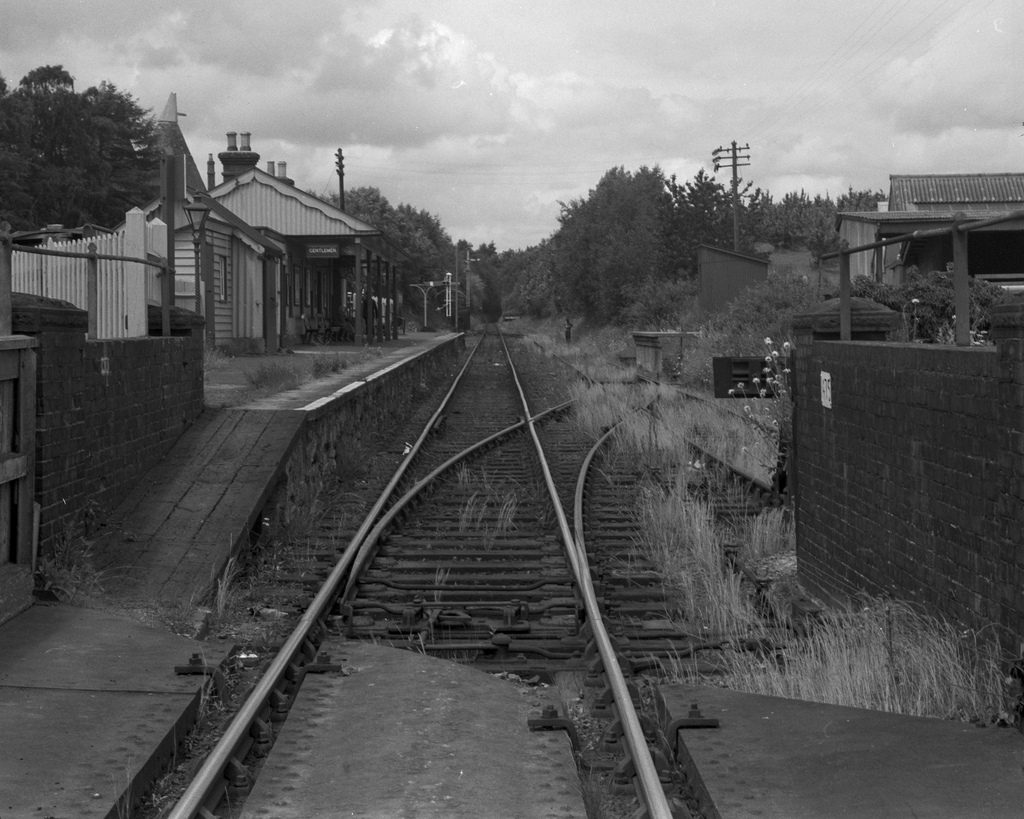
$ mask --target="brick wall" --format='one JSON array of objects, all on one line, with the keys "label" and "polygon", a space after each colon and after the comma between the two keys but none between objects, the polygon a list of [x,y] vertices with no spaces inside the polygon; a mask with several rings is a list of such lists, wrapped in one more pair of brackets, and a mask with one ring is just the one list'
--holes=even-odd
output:
[{"label": "brick wall", "polygon": [[373,457],[379,433],[397,420],[407,418],[421,400],[426,400],[438,380],[450,378],[461,363],[466,341],[461,335],[442,345],[426,351],[401,366],[377,373],[358,389],[341,395],[312,411],[303,413],[304,421],[298,440],[286,462],[283,479],[265,513],[277,524],[286,526],[295,521],[311,520],[315,516],[315,505],[326,486],[357,476],[365,469],[365,461]]},{"label": "brick wall", "polygon": [[[821,340],[835,335],[837,303],[798,320],[794,371],[796,460],[795,467],[798,563],[801,580],[812,590],[841,598],[863,591],[919,602],[957,622],[977,628],[998,622],[1008,646],[1015,648],[1024,635],[1024,378],[1021,331],[1024,326],[1024,302],[1006,302],[993,316],[993,334],[998,346],[965,348],[866,341]],[[868,304],[853,313],[853,335],[877,335],[885,322],[882,308]],[[831,409],[823,405],[822,374],[827,374],[831,384]]]},{"label": "brick wall", "polygon": [[66,531],[87,531],[94,518],[110,511],[126,494],[132,483],[159,459],[203,409],[203,343],[201,334],[177,327],[180,335],[107,341],[86,340],[87,313],[60,301],[16,294],[13,314],[14,332],[37,337],[36,497],[41,506],[39,542],[42,554]]}]

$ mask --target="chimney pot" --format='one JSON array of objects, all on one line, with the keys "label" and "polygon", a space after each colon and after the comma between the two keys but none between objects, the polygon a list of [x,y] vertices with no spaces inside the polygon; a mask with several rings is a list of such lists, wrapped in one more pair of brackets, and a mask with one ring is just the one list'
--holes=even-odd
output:
[{"label": "chimney pot", "polygon": [[245,151],[251,151],[250,142],[251,132],[242,132],[240,135],[241,141],[240,150]]},{"label": "chimney pot", "polygon": [[272,176],[276,176],[276,165],[274,161],[267,161],[267,173]]},{"label": "chimney pot", "polygon": [[237,138],[237,132],[227,132],[227,151],[236,151],[238,150],[236,138]]},{"label": "chimney pot", "polygon": [[279,161],[277,164],[278,168],[278,176],[282,178],[287,179],[287,162],[283,161]]}]

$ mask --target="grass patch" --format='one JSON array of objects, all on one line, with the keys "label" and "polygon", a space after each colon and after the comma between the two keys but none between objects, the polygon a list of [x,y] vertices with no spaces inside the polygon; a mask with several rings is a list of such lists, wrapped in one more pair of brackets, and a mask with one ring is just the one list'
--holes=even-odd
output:
[{"label": "grass patch", "polygon": [[733,636],[750,636],[763,631],[763,624],[750,597],[737,574],[726,570],[725,543],[708,502],[690,496],[684,484],[679,483],[667,491],[648,483],[641,491],[638,513],[640,532],[637,539],[638,549],[656,568],[676,601],[677,613],[691,632],[707,639],[727,639]]},{"label": "grass patch", "polygon": [[343,371],[350,365],[344,356],[337,354],[318,354],[313,357],[310,370],[311,376],[315,379],[323,378]]},{"label": "grass patch", "polygon": [[770,654],[727,652],[726,685],[737,690],[912,715],[988,723],[1011,723],[1012,706],[1007,695],[999,645],[994,636],[959,630],[947,622],[926,614],[905,603],[869,598],[861,607],[827,611],[811,627],[806,637]]},{"label": "grass patch", "polygon": [[460,512],[459,527],[460,532],[474,531],[482,534],[487,542],[491,542],[497,537],[514,529],[516,512],[519,506],[519,498],[516,491],[511,490],[500,494],[483,494],[475,492],[470,495]]},{"label": "grass patch", "polygon": [[104,591],[103,584],[103,573],[94,568],[92,544],[83,537],[64,532],[56,539],[50,551],[39,556],[35,570],[35,581],[36,589],[50,594],[64,602],[72,602],[102,595]]},{"label": "grass patch", "polygon": [[275,362],[263,363],[246,374],[246,378],[251,387],[259,391],[276,392],[294,389],[301,385],[305,379],[303,374],[297,366]]}]

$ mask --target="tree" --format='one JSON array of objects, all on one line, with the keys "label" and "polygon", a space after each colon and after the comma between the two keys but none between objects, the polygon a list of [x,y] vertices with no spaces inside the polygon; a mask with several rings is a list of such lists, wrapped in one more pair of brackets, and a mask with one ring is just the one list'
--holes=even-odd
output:
[{"label": "tree", "polygon": [[639,294],[651,291],[647,284],[673,280],[677,275],[678,265],[669,240],[672,228],[672,204],[661,169],[641,167],[635,174],[618,167],[608,171],[587,197],[562,205],[558,230],[552,239],[552,268],[556,309],[582,314],[586,318],[599,323],[618,323],[636,319],[638,312],[635,307]]},{"label": "tree", "polygon": [[3,81],[0,85],[0,177],[4,189],[0,190],[0,216],[19,228],[36,228],[49,222],[75,226],[88,222],[109,226],[122,222],[125,210],[153,199],[159,188],[159,159],[154,122],[130,95],[105,82],[81,94],[75,93],[73,77],[61,66],[42,66],[27,73],[13,91]]},{"label": "tree", "polygon": [[674,174],[667,182],[667,187],[672,200],[675,240],[682,265],[692,277],[696,275],[698,248],[701,244],[732,248],[731,192],[701,168],[692,180],[680,185]]},{"label": "tree", "polygon": [[[438,218],[424,210],[405,203],[394,208],[378,188],[368,186],[346,190],[346,212],[380,229],[386,238],[401,250],[407,258],[403,266],[409,275],[404,277],[407,282],[440,277],[444,270],[450,269],[454,261],[454,244]],[[340,198],[333,193],[328,200],[337,206]]]},{"label": "tree", "polygon": [[538,245],[523,250],[505,251],[494,260],[493,277],[500,301],[501,311],[506,314],[523,314],[538,318],[548,317],[556,312],[554,278],[552,262],[553,255],[551,241],[546,239]]}]

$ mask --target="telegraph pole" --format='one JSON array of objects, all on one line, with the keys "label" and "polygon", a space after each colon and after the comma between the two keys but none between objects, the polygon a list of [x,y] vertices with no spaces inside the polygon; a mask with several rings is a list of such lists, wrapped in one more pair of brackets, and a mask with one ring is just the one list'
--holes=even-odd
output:
[{"label": "telegraph pole", "polygon": [[749,152],[749,144],[742,146],[737,146],[737,142],[733,140],[730,148],[717,147],[713,152],[714,169],[716,173],[721,167],[731,166],[732,172],[733,226],[733,238],[734,250],[739,251],[739,214],[738,167],[751,165],[749,153],[743,154],[744,150]]},{"label": "telegraph pole", "polygon": [[339,209],[344,211],[345,207],[344,165],[342,148],[338,148],[336,155],[336,167],[339,179]]}]

